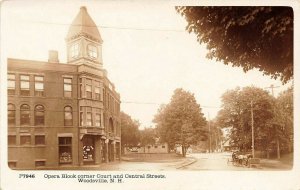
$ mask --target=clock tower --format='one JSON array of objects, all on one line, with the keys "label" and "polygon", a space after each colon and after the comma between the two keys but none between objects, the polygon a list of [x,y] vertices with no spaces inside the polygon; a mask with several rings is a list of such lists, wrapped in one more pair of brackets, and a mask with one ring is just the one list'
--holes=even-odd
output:
[{"label": "clock tower", "polygon": [[81,7],[79,12],[73,21],[70,27],[66,38],[67,48],[67,60],[68,64],[72,64],[79,65],[84,64],[92,66],[98,68],[102,68],[103,64],[102,55],[102,45],[103,41],[96,25],[88,13],[86,7]]}]

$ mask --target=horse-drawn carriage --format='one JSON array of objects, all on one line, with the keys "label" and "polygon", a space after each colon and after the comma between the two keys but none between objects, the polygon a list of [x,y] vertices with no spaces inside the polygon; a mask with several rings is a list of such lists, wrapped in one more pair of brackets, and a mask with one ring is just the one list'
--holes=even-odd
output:
[{"label": "horse-drawn carriage", "polygon": [[251,163],[252,164],[254,159],[253,158],[252,154],[240,152],[233,152],[230,159],[229,157],[227,161],[228,166],[231,162],[233,164],[231,165],[238,166],[242,166],[251,167]]}]

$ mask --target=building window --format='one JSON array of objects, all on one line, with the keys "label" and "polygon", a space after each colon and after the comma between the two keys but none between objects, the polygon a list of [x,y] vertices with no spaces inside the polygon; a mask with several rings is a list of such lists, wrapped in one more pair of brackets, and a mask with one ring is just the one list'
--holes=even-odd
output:
[{"label": "building window", "polygon": [[110,94],[108,92],[106,95],[107,107],[107,109],[110,110]]},{"label": "building window", "polygon": [[105,88],[103,88],[102,91],[102,95],[103,97],[102,98],[104,106],[106,107],[105,103],[106,104]]},{"label": "building window", "polygon": [[154,148],[159,148],[156,146],[154,146]]},{"label": "building window", "polygon": [[29,79],[29,75],[20,75],[20,95],[23,96],[29,96],[30,94],[30,86]]},{"label": "building window", "polygon": [[8,125],[10,126],[15,125],[16,119],[15,110],[15,106],[12,104],[8,104]]},{"label": "building window", "polygon": [[90,99],[92,98],[92,80],[90,79],[86,79],[86,97]]},{"label": "building window", "polygon": [[100,100],[101,96],[100,98],[100,82],[96,81],[95,80],[95,85],[94,89],[95,93],[95,98],[96,100]]},{"label": "building window", "polygon": [[63,79],[64,81],[64,97],[72,97],[72,78],[65,78]]},{"label": "building window", "polygon": [[73,124],[72,109],[72,107],[68,106],[67,105],[64,109],[64,125],[67,126],[72,126]]},{"label": "building window", "polygon": [[35,162],[35,167],[42,167],[46,165],[46,161],[44,160],[38,160],[36,161]]},{"label": "building window", "polygon": [[59,162],[62,164],[67,163],[71,163],[72,161],[72,137],[59,137],[58,142],[59,140]]},{"label": "building window", "polygon": [[115,113],[115,102],[113,98],[112,101],[112,112]]},{"label": "building window", "polygon": [[35,96],[44,96],[44,77],[42,76],[35,76]]},{"label": "building window", "polygon": [[88,45],[88,55],[89,57],[94,59],[97,58],[97,52],[98,54],[97,50],[97,47],[92,45]]},{"label": "building window", "polygon": [[75,44],[73,44],[70,49],[70,54],[72,58],[77,58],[79,55],[79,44],[77,43]]},{"label": "building window", "polygon": [[35,125],[44,125],[44,121],[45,113],[44,106],[40,105],[36,105],[38,106],[35,106]]},{"label": "building window", "polygon": [[26,104],[22,104],[24,105],[21,105],[20,110],[20,125],[30,125],[30,106]]},{"label": "building window", "polygon": [[164,144],[162,147],[163,148],[165,148]]},{"label": "building window", "polygon": [[83,108],[81,105],[80,110],[80,119],[79,117],[80,121],[80,126],[83,126],[84,125],[83,122],[84,121],[83,116]]},{"label": "building window", "polygon": [[15,74],[8,74],[8,82],[7,86],[8,90],[8,95],[15,95],[16,90],[15,89],[15,82],[16,84],[15,79]]},{"label": "building window", "polygon": [[20,136],[20,144],[23,145],[31,145],[31,136],[29,135],[25,135],[27,136]]},{"label": "building window", "polygon": [[88,126],[92,126],[92,108],[90,107],[86,107],[86,125]]},{"label": "building window", "polygon": [[35,145],[45,145],[45,135],[36,135],[35,138]]},{"label": "building window", "polygon": [[16,145],[16,135],[8,135],[8,145]]},{"label": "building window", "polygon": [[96,127],[100,127],[101,125],[101,118],[100,109],[96,109],[95,120],[95,125]]},{"label": "building window", "polygon": [[84,91],[83,86],[83,79],[81,78],[79,79],[80,87],[80,98],[83,98]]}]

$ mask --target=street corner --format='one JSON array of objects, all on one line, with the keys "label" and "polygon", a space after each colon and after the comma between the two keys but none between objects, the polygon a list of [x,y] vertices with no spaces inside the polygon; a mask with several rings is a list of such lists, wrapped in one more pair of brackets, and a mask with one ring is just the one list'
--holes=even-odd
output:
[{"label": "street corner", "polygon": [[193,164],[197,161],[197,158],[190,156],[189,156],[183,159],[183,161],[179,164],[177,164],[176,169],[180,169]]}]

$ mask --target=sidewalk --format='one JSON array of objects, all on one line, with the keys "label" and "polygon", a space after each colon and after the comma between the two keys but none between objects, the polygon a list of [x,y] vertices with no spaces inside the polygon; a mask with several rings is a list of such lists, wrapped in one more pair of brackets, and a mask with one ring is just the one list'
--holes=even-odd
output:
[{"label": "sidewalk", "polygon": [[85,170],[104,170],[111,171],[118,170],[118,165],[122,162],[120,161],[113,161],[115,162],[104,163],[92,165],[73,166],[63,166],[56,168],[37,168],[37,170],[76,170],[80,171]]},{"label": "sidewalk", "polygon": [[71,166],[66,166],[55,168],[40,168],[40,170],[72,170],[85,171],[83,170],[90,171],[158,171],[165,170],[167,171],[179,169],[183,167],[187,166],[195,162],[197,159],[188,156],[184,158],[179,155],[173,154],[168,154],[162,155],[154,154],[152,155],[147,155],[136,157],[134,155],[122,157],[122,161],[116,161],[107,163],[103,163],[96,165]]},{"label": "sidewalk", "polygon": [[197,160],[197,159],[193,157],[189,157],[187,156],[184,161],[176,166],[176,169],[180,169],[184,167],[188,166],[196,162]]},{"label": "sidewalk", "polygon": [[152,154],[154,155],[148,155],[137,157],[122,157],[123,163],[132,163],[151,164],[161,164],[162,168],[168,169],[170,170],[179,169],[186,166],[190,165],[197,161],[197,159],[191,156],[183,157],[181,155],[175,154],[166,154],[162,155],[156,154]]},{"label": "sidewalk", "polygon": [[146,153],[137,153],[133,154],[127,154],[122,156],[122,161],[133,162],[160,162],[158,163],[165,162],[170,162],[179,161],[184,158],[183,157],[174,153],[154,153],[150,154]]}]

